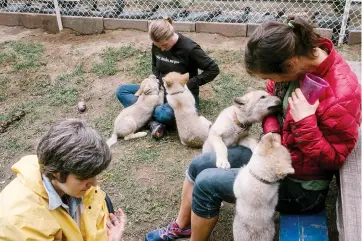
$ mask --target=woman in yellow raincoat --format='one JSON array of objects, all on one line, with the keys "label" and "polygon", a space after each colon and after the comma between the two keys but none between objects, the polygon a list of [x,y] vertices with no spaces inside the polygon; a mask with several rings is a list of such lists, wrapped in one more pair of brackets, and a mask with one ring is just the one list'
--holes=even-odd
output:
[{"label": "woman in yellow raincoat", "polygon": [[97,175],[107,168],[111,160],[111,153],[105,142],[96,131],[82,121],[76,120],[67,120],[53,126],[41,140],[37,149],[37,155],[25,156],[11,168],[18,176],[9,184],[4,189],[0,194],[0,241],[26,241],[30,240],[45,241],[57,240],[66,241],[121,241],[124,232],[125,216],[120,208],[115,214],[109,214],[105,199],[106,195],[97,185]]}]

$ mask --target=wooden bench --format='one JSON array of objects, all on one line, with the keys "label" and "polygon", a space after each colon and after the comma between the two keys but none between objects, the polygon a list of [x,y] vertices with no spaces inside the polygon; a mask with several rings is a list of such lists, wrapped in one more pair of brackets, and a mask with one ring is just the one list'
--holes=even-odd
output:
[{"label": "wooden bench", "polygon": [[[358,143],[352,153],[348,156],[346,161],[340,171],[340,190],[337,202],[337,226],[339,233],[339,241],[362,241],[361,232],[361,168],[361,142],[362,128],[360,128]],[[351,67],[358,77],[360,84],[361,82],[361,62],[350,62]]]},{"label": "wooden bench", "polygon": [[[358,141],[353,151],[347,158],[343,166],[339,171],[340,185],[339,196],[337,202],[337,226],[339,234],[339,241],[362,241],[361,230],[361,148],[361,128]],[[280,226],[279,241],[328,241],[328,231],[325,211],[324,211],[316,215],[280,215]],[[360,83],[361,81],[361,62],[350,62],[352,69],[357,75]]]}]

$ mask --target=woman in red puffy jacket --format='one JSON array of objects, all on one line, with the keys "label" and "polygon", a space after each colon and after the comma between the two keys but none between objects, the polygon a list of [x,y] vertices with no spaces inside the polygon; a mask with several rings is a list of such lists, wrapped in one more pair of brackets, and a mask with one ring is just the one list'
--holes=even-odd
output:
[{"label": "woman in red puffy jacket", "polygon": [[[264,133],[273,132],[276,138],[281,138],[281,142],[290,151],[292,158],[292,163],[295,173],[282,180],[280,184],[277,210],[284,213],[313,213],[321,211],[324,207],[329,185],[334,172],[339,169],[356,144],[361,117],[361,89],[356,76],[342,57],[334,48],[330,40],[322,38],[314,32],[312,26],[301,20],[297,19],[291,21],[287,24],[276,22],[267,22],[257,28],[247,44],[245,52],[245,62],[247,71],[256,76],[267,80],[267,91],[271,94],[281,98],[283,105],[283,113],[275,116],[268,116],[263,123]],[[167,228],[155,230],[146,235],[146,240],[150,241],[173,240],[179,238],[191,236],[191,241],[206,241],[218,219],[219,209],[222,201],[234,202],[233,183],[238,172],[238,168],[247,163],[251,155],[251,151],[247,148],[240,146],[228,149],[228,159],[231,165],[231,169],[220,169],[215,166],[215,154],[211,153],[201,154],[193,159],[186,173],[186,178],[183,185],[181,206],[177,219],[171,222]],[[311,73],[324,79],[330,85],[321,94],[318,101],[310,105],[299,88],[302,83],[306,73]]]}]

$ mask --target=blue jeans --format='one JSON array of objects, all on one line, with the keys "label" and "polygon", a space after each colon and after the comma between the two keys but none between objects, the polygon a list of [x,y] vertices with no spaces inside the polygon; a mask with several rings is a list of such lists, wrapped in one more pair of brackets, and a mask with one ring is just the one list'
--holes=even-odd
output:
[{"label": "blue jeans", "polygon": [[[218,215],[222,200],[234,204],[236,200],[233,191],[233,185],[239,170],[242,166],[248,163],[252,154],[251,150],[242,146],[228,148],[228,159],[232,168],[226,169],[216,168],[216,158],[215,153],[206,153],[198,155],[192,160],[186,173],[187,180],[194,184],[192,199],[192,209],[194,213],[203,218],[211,218]],[[328,190],[316,191],[306,190],[302,188],[300,184],[289,179],[290,178],[286,178],[280,181],[279,192],[279,200],[276,208],[278,212],[287,213],[317,213],[323,209]]]},{"label": "blue jeans", "polygon": [[[135,103],[138,99],[134,94],[137,92],[140,86],[136,84],[126,84],[128,85],[123,85],[118,88],[116,92],[116,95],[118,99],[122,104],[125,108],[130,106]],[[171,106],[167,103],[164,104],[156,107],[153,114],[153,119],[161,123],[168,125],[174,125],[175,120],[174,117],[174,112]],[[199,96],[194,95],[196,103],[197,108],[198,107],[199,101]]]}]

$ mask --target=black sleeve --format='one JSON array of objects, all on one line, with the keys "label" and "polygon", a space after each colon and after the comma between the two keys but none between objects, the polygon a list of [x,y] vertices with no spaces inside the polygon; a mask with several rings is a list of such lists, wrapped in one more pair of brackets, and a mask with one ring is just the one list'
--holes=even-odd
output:
[{"label": "black sleeve", "polygon": [[193,89],[205,84],[215,79],[215,77],[220,73],[219,68],[217,64],[198,46],[192,50],[189,57],[191,62],[191,63],[195,64],[197,68],[202,70],[203,72],[200,74],[191,78],[187,84],[189,89]]},{"label": "black sleeve", "polygon": [[154,48],[152,45],[152,51],[151,49],[152,55],[152,73],[158,78],[156,79],[160,79],[160,71],[157,69],[156,64],[156,57],[154,53]]}]

